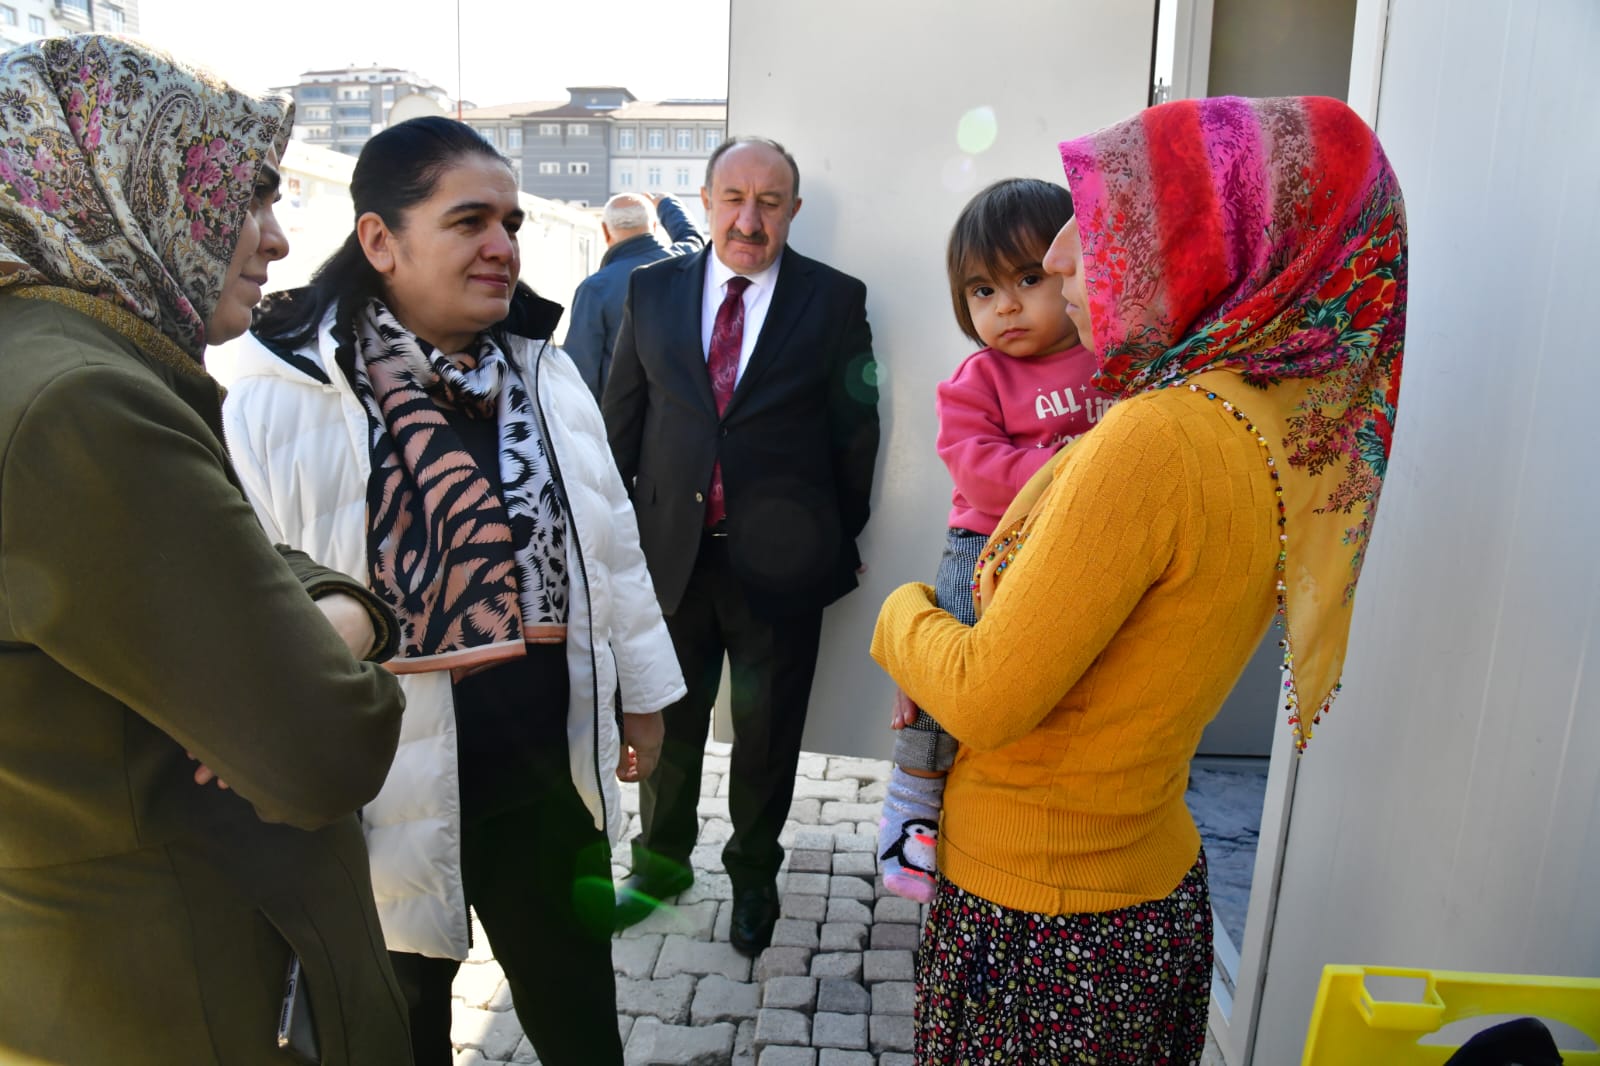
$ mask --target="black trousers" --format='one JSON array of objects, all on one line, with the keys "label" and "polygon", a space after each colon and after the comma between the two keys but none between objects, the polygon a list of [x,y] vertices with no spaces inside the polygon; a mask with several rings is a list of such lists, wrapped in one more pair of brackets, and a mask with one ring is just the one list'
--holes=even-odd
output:
[{"label": "black trousers", "polygon": [[731,706],[734,734],[730,771],[729,805],[734,832],[723,851],[724,865],[736,889],[771,884],[784,857],[778,839],[790,807],[820,635],[822,608],[776,619],[755,615],[730,565],[726,539],[704,536],[691,579],[676,612],[665,618],[688,689],[686,697],[664,711],[665,739],[661,763],[641,788],[642,835],[634,844],[635,872],[645,872],[652,863],[666,862],[687,866],[697,835],[703,754],[725,653],[731,667]]},{"label": "black trousers", "polygon": [[[609,847],[571,783],[564,752],[535,768],[546,785],[538,801],[463,824],[463,879],[467,900],[477,913],[495,957],[505,973],[517,1016],[544,1066],[622,1066],[611,950],[613,897]],[[390,952],[391,960],[410,1009],[415,1066],[451,1066],[451,983],[460,965],[453,960]]]}]

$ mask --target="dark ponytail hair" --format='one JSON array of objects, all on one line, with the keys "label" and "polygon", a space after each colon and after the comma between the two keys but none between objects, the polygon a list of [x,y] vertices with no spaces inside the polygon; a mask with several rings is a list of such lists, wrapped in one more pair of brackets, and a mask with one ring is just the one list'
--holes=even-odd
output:
[{"label": "dark ponytail hair", "polygon": [[[426,116],[405,121],[382,131],[365,143],[355,166],[350,187],[356,219],[369,212],[377,214],[391,230],[400,230],[404,211],[432,196],[442,175],[461,160],[475,156],[498,160],[510,168],[511,163],[470,126],[442,116]],[[383,295],[382,277],[369,263],[353,226],[343,245],[317,269],[307,288],[269,298],[253,325],[253,332],[272,348],[292,350],[314,344],[321,324],[330,308],[335,309],[334,335],[342,348],[352,343],[354,314],[371,298]]]}]

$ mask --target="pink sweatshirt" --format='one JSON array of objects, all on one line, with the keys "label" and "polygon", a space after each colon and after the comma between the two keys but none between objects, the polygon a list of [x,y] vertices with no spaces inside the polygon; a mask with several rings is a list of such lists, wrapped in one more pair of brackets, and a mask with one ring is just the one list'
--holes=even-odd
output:
[{"label": "pink sweatshirt", "polygon": [[1066,350],[1044,356],[1015,358],[987,348],[968,357],[948,380],[937,386],[936,409],[939,422],[937,449],[955,481],[948,525],[990,535],[1018,490],[1061,446],[1090,430],[1114,399],[1088,384],[1096,368],[1095,356],[1079,344]]}]

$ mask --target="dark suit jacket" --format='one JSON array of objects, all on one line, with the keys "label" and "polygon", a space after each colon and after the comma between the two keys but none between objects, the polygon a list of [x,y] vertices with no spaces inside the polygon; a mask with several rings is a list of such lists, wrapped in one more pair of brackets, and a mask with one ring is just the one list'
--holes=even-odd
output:
[{"label": "dark suit jacket", "polygon": [[876,373],[862,282],[786,248],[770,306],[748,364],[723,417],[718,417],[701,344],[701,312],[707,249],[634,271],[603,402],[611,447],[635,506],[643,548],[663,611],[671,615],[683,597],[700,545],[713,463],[722,461],[731,560],[755,610],[767,617],[820,608],[854,588],[860,559],[855,540],[865,526],[879,437]]}]

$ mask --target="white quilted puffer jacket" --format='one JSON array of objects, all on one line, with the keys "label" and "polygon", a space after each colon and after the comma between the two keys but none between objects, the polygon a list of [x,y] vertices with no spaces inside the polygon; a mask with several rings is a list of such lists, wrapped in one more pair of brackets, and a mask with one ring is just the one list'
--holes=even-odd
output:
[{"label": "white quilted puffer jacket", "polygon": [[[634,513],[610,453],[601,413],[568,356],[545,341],[513,336],[512,353],[548,435],[569,510],[568,571],[573,577],[567,644],[571,696],[567,716],[572,780],[596,822],[614,844],[625,826],[615,776],[620,740],[610,698],[620,685],[623,713],[654,713],[681,698],[686,691],[638,541]],[[367,416],[336,361],[330,314],[316,343],[284,359],[248,333],[222,352],[232,383],[223,410],[228,447],[249,498],[271,539],[302,549],[319,562],[364,581],[368,578],[365,523],[369,456]],[[388,946],[395,950],[464,960],[468,950],[468,919],[461,879],[458,763],[451,686],[447,672],[403,675],[407,703],[399,748],[381,793],[362,812],[378,909]]]}]

